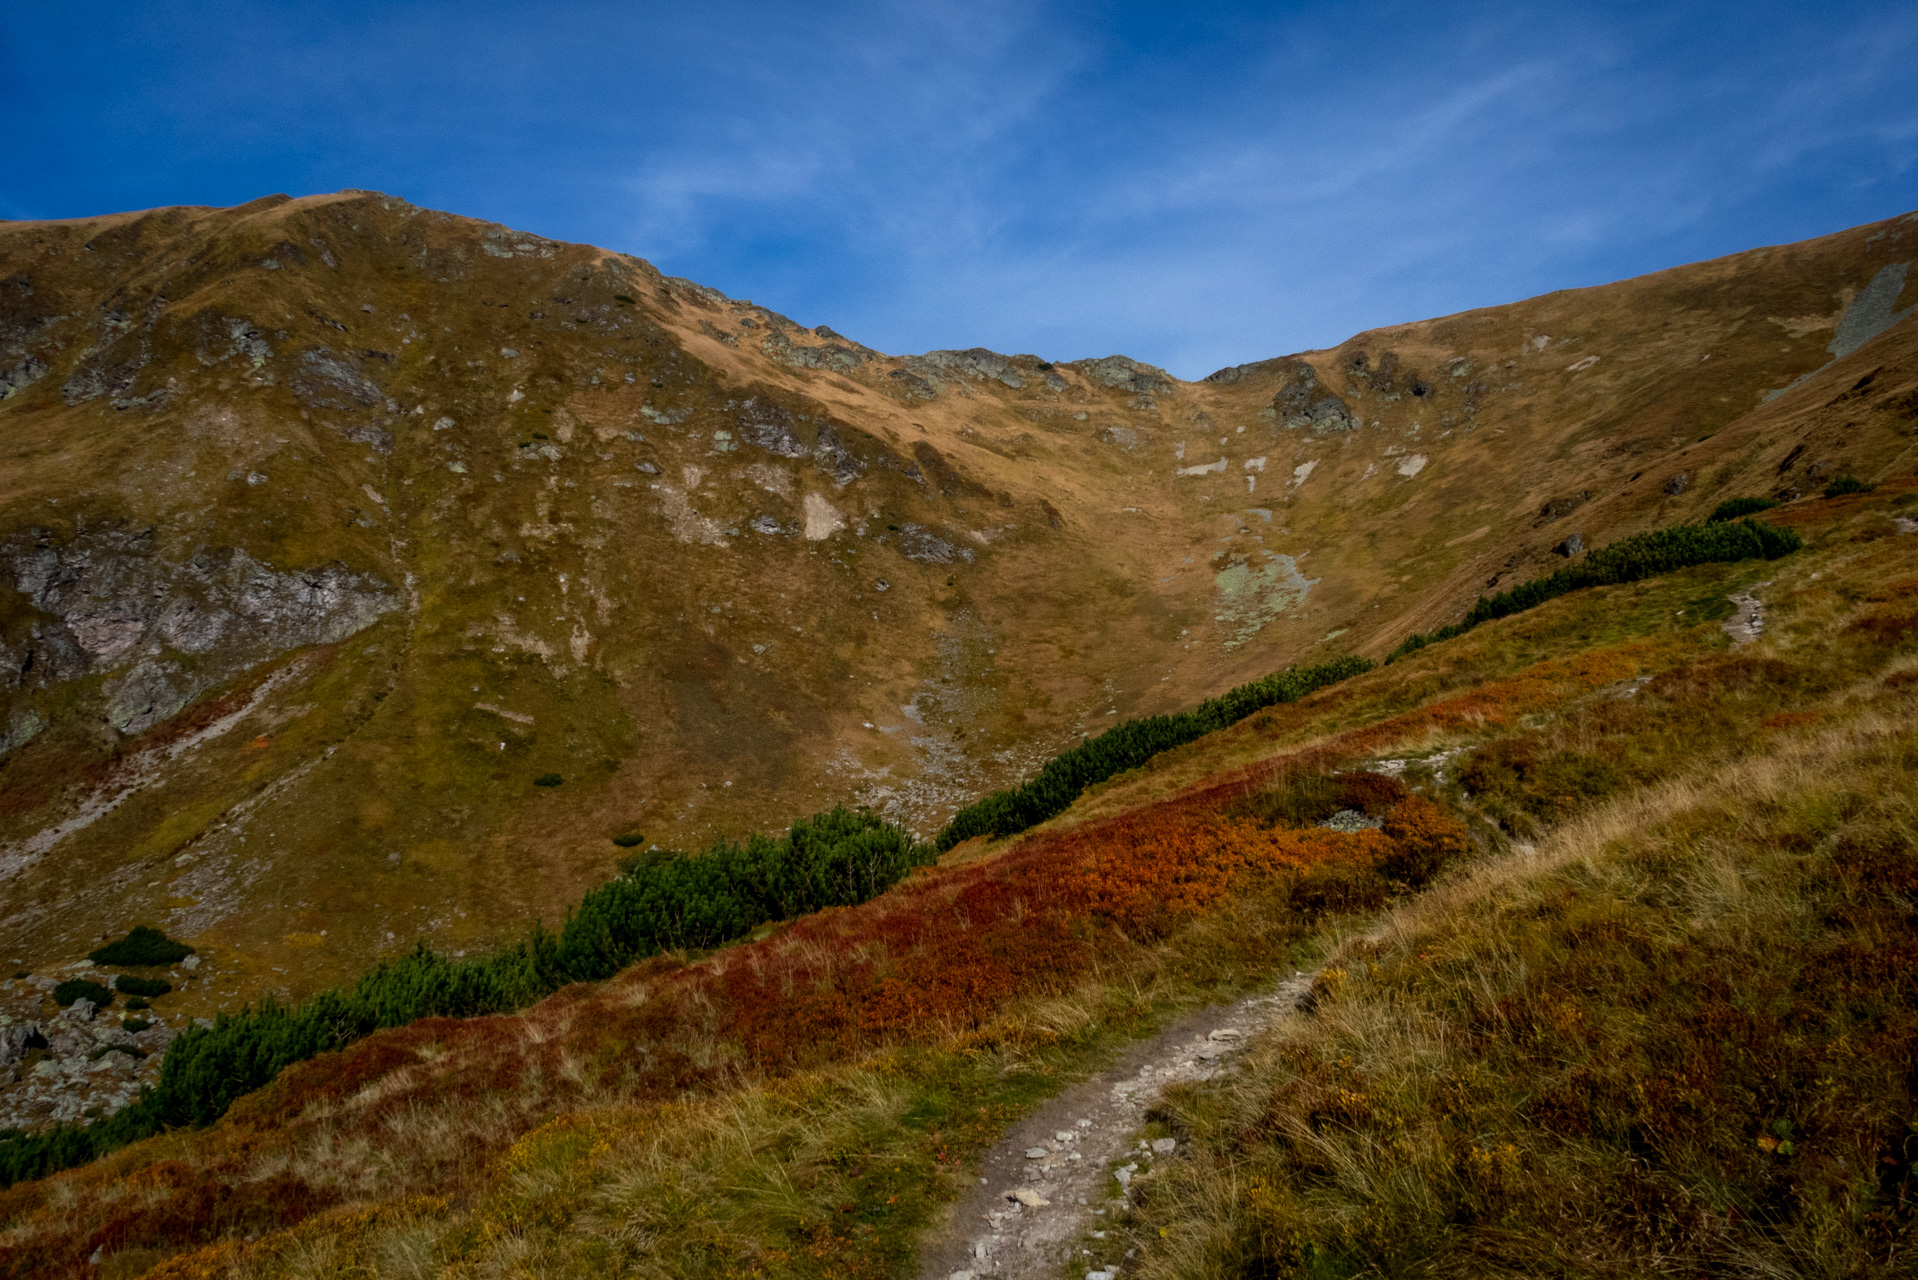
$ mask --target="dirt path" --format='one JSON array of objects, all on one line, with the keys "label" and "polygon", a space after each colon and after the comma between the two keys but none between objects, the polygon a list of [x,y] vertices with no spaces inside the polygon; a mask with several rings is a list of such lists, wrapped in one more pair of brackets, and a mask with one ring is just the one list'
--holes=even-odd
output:
[{"label": "dirt path", "polygon": [[1733,593],[1726,597],[1737,607],[1737,611],[1720,625],[1732,639],[1734,647],[1750,643],[1761,636],[1765,625],[1763,603],[1756,594],[1759,588],[1771,585],[1771,580],[1750,585],[1742,591]]},{"label": "dirt path", "polygon": [[1171,1138],[1149,1148],[1139,1136],[1147,1114],[1168,1084],[1207,1080],[1229,1068],[1232,1057],[1275,1019],[1294,1012],[1313,978],[1300,972],[1272,992],[1190,1015],[1152,1038],[1133,1046],[1112,1068],[1062,1094],[1010,1130],[982,1162],[980,1184],[954,1207],[949,1223],[929,1237],[922,1252],[918,1280],[1052,1280],[1105,1214],[1109,1187],[1123,1187],[1154,1156],[1172,1152]]}]

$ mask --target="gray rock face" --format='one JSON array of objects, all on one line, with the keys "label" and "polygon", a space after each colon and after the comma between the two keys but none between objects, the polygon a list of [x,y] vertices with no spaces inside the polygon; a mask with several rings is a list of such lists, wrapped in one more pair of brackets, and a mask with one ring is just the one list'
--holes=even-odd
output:
[{"label": "gray rock face", "polygon": [[845,372],[859,367],[865,361],[865,355],[859,348],[839,343],[832,343],[822,346],[806,346],[792,343],[785,333],[775,330],[761,342],[761,349],[775,361],[788,367]]},{"label": "gray rock face", "polygon": [[1016,360],[981,347],[963,350],[937,350],[906,359],[907,366],[920,374],[939,380],[957,381],[961,379],[992,380],[1014,389],[1022,389],[1026,384]]},{"label": "gray rock face", "polygon": [[836,484],[843,487],[865,470],[865,464],[846,448],[837,430],[829,424],[820,428],[817,443],[813,451],[817,464],[832,477]]},{"label": "gray rock face", "polygon": [[934,382],[907,368],[896,368],[889,372],[889,378],[899,382],[908,402],[928,401],[936,398],[939,389]]},{"label": "gray rock face", "polygon": [[1167,394],[1173,391],[1175,385],[1170,377],[1162,369],[1135,361],[1123,356],[1114,355],[1095,360],[1076,362],[1073,367],[1080,369],[1096,384],[1112,389],[1128,390],[1141,395]]},{"label": "gray rock face", "polygon": [[936,530],[909,521],[901,525],[899,533],[899,550],[907,559],[928,564],[950,564],[960,560],[971,562],[975,557],[971,549],[957,544],[944,530]]},{"label": "gray rock face", "polygon": [[1583,533],[1574,533],[1552,549],[1555,553],[1568,558],[1575,556],[1581,553],[1584,547]]},{"label": "gray rock face", "polygon": [[[93,672],[126,668],[125,675],[104,685],[107,721],[122,734],[137,734],[176,713],[202,691],[292,648],[338,641],[365,628],[400,602],[384,583],[336,564],[295,572],[281,572],[234,548],[212,549],[176,563],[159,554],[153,530],[111,525],[86,529],[67,542],[42,529],[15,536],[0,552],[15,587],[40,612],[24,633],[0,640],[0,685],[22,692]],[[16,705],[8,722],[8,744],[24,730],[38,714]]]},{"label": "gray rock face", "polygon": [[4,400],[21,391],[44,375],[49,369],[45,361],[34,355],[28,355],[17,362],[12,368],[0,371],[0,400]]},{"label": "gray rock face", "polygon": [[1279,415],[1284,426],[1290,429],[1308,429],[1316,435],[1355,430],[1359,424],[1342,399],[1320,383],[1313,367],[1301,360],[1289,372],[1287,382],[1273,398],[1272,407]]},{"label": "gray rock face", "polygon": [[300,355],[299,372],[291,385],[300,398],[315,407],[345,410],[373,408],[385,402],[384,392],[353,363],[328,348],[322,347],[305,350]]},{"label": "gray rock face", "polygon": [[838,431],[829,422],[818,427],[815,443],[809,445],[802,439],[800,423],[789,410],[774,402],[751,398],[736,407],[735,416],[741,439],[778,457],[799,458],[810,457],[842,487],[864,471],[866,464],[846,447]]},{"label": "gray rock face", "polygon": [[193,335],[196,359],[201,365],[210,367],[236,356],[245,357],[255,369],[263,366],[273,353],[262,331],[247,319],[201,312],[193,321]]},{"label": "gray rock face", "polygon": [[1842,315],[1833,340],[1826,349],[1836,359],[1851,354],[1872,339],[1918,310],[1918,306],[1899,311],[1892,310],[1903,290],[1907,271],[1911,264],[1907,262],[1887,266],[1878,271],[1865,289],[1858,294]]},{"label": "gray rock face", "polygon": [[37,1023],[25,1022],[0,1028],[0,1069],[9,1068],[20,1061],[31,1048],[48,1048],[48,1042],[42,1029]]},{"label": "gray rock face", "polygon": [[796,458],[808,456],[812,451],[795,435],[796,422],[792,414],[781,405],[752,398],[742,404],[736,418],[742,439],[777,456]]}]

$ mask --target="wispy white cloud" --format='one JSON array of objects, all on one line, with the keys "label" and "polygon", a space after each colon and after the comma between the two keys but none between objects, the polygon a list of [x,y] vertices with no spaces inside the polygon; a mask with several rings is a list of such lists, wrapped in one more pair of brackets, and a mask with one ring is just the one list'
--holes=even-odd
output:
[{"label": "wispy white cloud", "polygon": [[1524,9],[1470,2],[1174,6],[868,1],[819,5],[723,0],[693,9],[566,0],[533,12],[498,0],[399,0],[376,9],[330,0],[294,11],[185,0],[105,28],[51,5],[7,27],[1,106],[19,104],[15,160],[0,178],[0,212],[73,211],[365,185],[554,235],[606,244],[893,351],[980,343],[1062,357],[1123,351],[1186,374],[1340,340],[1355,329],[1496,302],[1825,230],[1918,206],[1917,12],[1892,0],[1750,0],[1740,7],[1615,2]]}]

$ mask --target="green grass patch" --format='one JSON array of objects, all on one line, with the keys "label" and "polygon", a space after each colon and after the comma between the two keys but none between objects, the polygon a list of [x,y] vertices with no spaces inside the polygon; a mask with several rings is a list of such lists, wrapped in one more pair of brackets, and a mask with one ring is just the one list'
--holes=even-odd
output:
[{"label": "green grass patch", "polygon": [[1694,565],[1757,559],[1775,560],[1802,548],[1803,541],[1796,531],[1746,519],[1733,523],[1686,525],[1634,535],[1588,553],[1582,561],[1489,598],[1482,597],[1461,621],[1429,633],[1409,635],[1387,659],[1389,663],[1429,645],[1461,635],[1484,622],[1511,616],[1563,595],[1589,587],[1631,582]]}]

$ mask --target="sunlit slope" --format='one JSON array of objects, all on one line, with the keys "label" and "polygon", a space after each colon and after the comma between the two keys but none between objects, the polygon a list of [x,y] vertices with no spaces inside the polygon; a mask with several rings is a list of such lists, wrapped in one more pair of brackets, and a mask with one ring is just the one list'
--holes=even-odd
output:
[{"label": "sunlit slope", "polygon": [[[1407,905],[1378,950],[1348,946],[1352,999],[1389,1000],[1391,982],[1424,994],[1468,971],[1470,922],[1509,910],[1549,958],[1562,958],[1558,930],[1622,919],[1637,933],[1593,933],[1595,945],[1685,936],[1705,905],[1736,906],[1769,865],[1724,846],[1697,876],[1633,819],[1728,777],[1737,783],[1685,828],[1688,842],[1764,840],[1781,813],[1799,841],[1763,854],[1822,849],[1839,823],[1896,824],[1820,797],[1845,758],[1830,734],[1908,756],[1918,599],[1918,489],[1907,476],[1855,497],[1803,499],[1770,513],[1809,544],[1779,561],[1708,565],[1562,597],[1244,721],[1112,781],[1052,824],[985,856],[938,868],[865,905],[810,918],[710,956],[665,956],[512,1017],[419,1023],[295,1068],[209,1130],[174,1133],[0,1198],[10,1262],[50,1275],[110,1264],[124,1274],[279,1276],[421,1258],[481,1273],[513,1264],[558,1275],[616,1263],[693,1276],[748,1266],[776,1275],[898,1271],[945,1201],[976,1179],[969,1161],[1015,1115],[1172,1013],[1313,964],[1317,946],[1376,932],[1382,907]],[[1265,1246],[1232,1197],[1185,1190],[1175,1174],[1140,1183],[1143,1218],[1110,1221],[1111,1239],[1169,1275],[1198,1257],[1250,1256]],[[1474,1199],[1443,1221],[1405,1220],[1431,1239],[1548,1251],[1580,1188],[1552,1181],[1562,1200]],[[1206,1099],[1180,1096],[1180,1135],[1203,1139],[1198,1173],[1229,1177],[1233,1160],[1255,1157],[1277,1190],[1295,1169],[1250,1108],[1243,1123],[1213,1124]],[[1371,1155],[1449,1195],[1490,1194],[1461,1149],[1377,1145]],[[1340,1053],[1371,1054],[1382,1040],[1353,1040],[1333,987],[1305,1050],[1316,1098],[1336,1099]],[[1730,1101],[1716,1162],[1736,1203],[1771,1184],[1768,1165],[1743,1166],[1758,1121]],[[1484,1092],[1469,1095],[1537,1172],[1572,1172],[1507,1103]],[[1446,1051],[1472,1046],[1502,1072],[1543,1040],[1487,1014]],[[1848,1065],[1817,1087],[1855,1135],[1909,1114],[1852,1107],[1863,1074]],[[1356,773],[1381,807],[1380,829],[1338,832],[1316,826]],[[1621,851],[1645,895],[1620,911],[1581,898]],[[1630,1021],[1584,973],[1575,1000],[1596,1037]],[[1731,1017],[1716,987],[1692,977],[1659,997]],[[1775,1238],[1762,1223],[1749,1238],[1720,1203],[1708,1235],[1768,1250]],[[1553,1124],[1605,1118],[1552,1077]],[[1765,607],[1761,633],[1727,627],[1752,591]],[[1899,945],[1893,918],[1873,915],[1874,947]],[[1526,1014],[1573,1016],[1525,987]],[[1399,1064],[1362,1062],[1382,1089]],[[1328,1194],[1305,1166],[1298,1194]]]},{"label": "sunlit slope", "polygon": [[1909,470],[1914,388],[1906,219],[1621,283],[1359,336],[1342,346],[1183,383],[1121,357],[1057,364],[976,350],[894,358],[615,256],[359,193],[0,228],[1,537],[12,565],[4,637],[13,672],[0,789],[7,953],[29,969],[77,960],[97,936],[147,919],[203,946],[209,969],[176,998],[185,1014],[279,987],[302,993],[423,936],[454,950],[510,937],[611,872],[616,833],[687,845],[853,799],[931,829],[953,808],[1118,717],[1177,708],[1293,661],[1372,653],[1463,609],[1477,591],[1541,571],[1571,533],[1592,541],[1703,513],[1720,497]]}]

